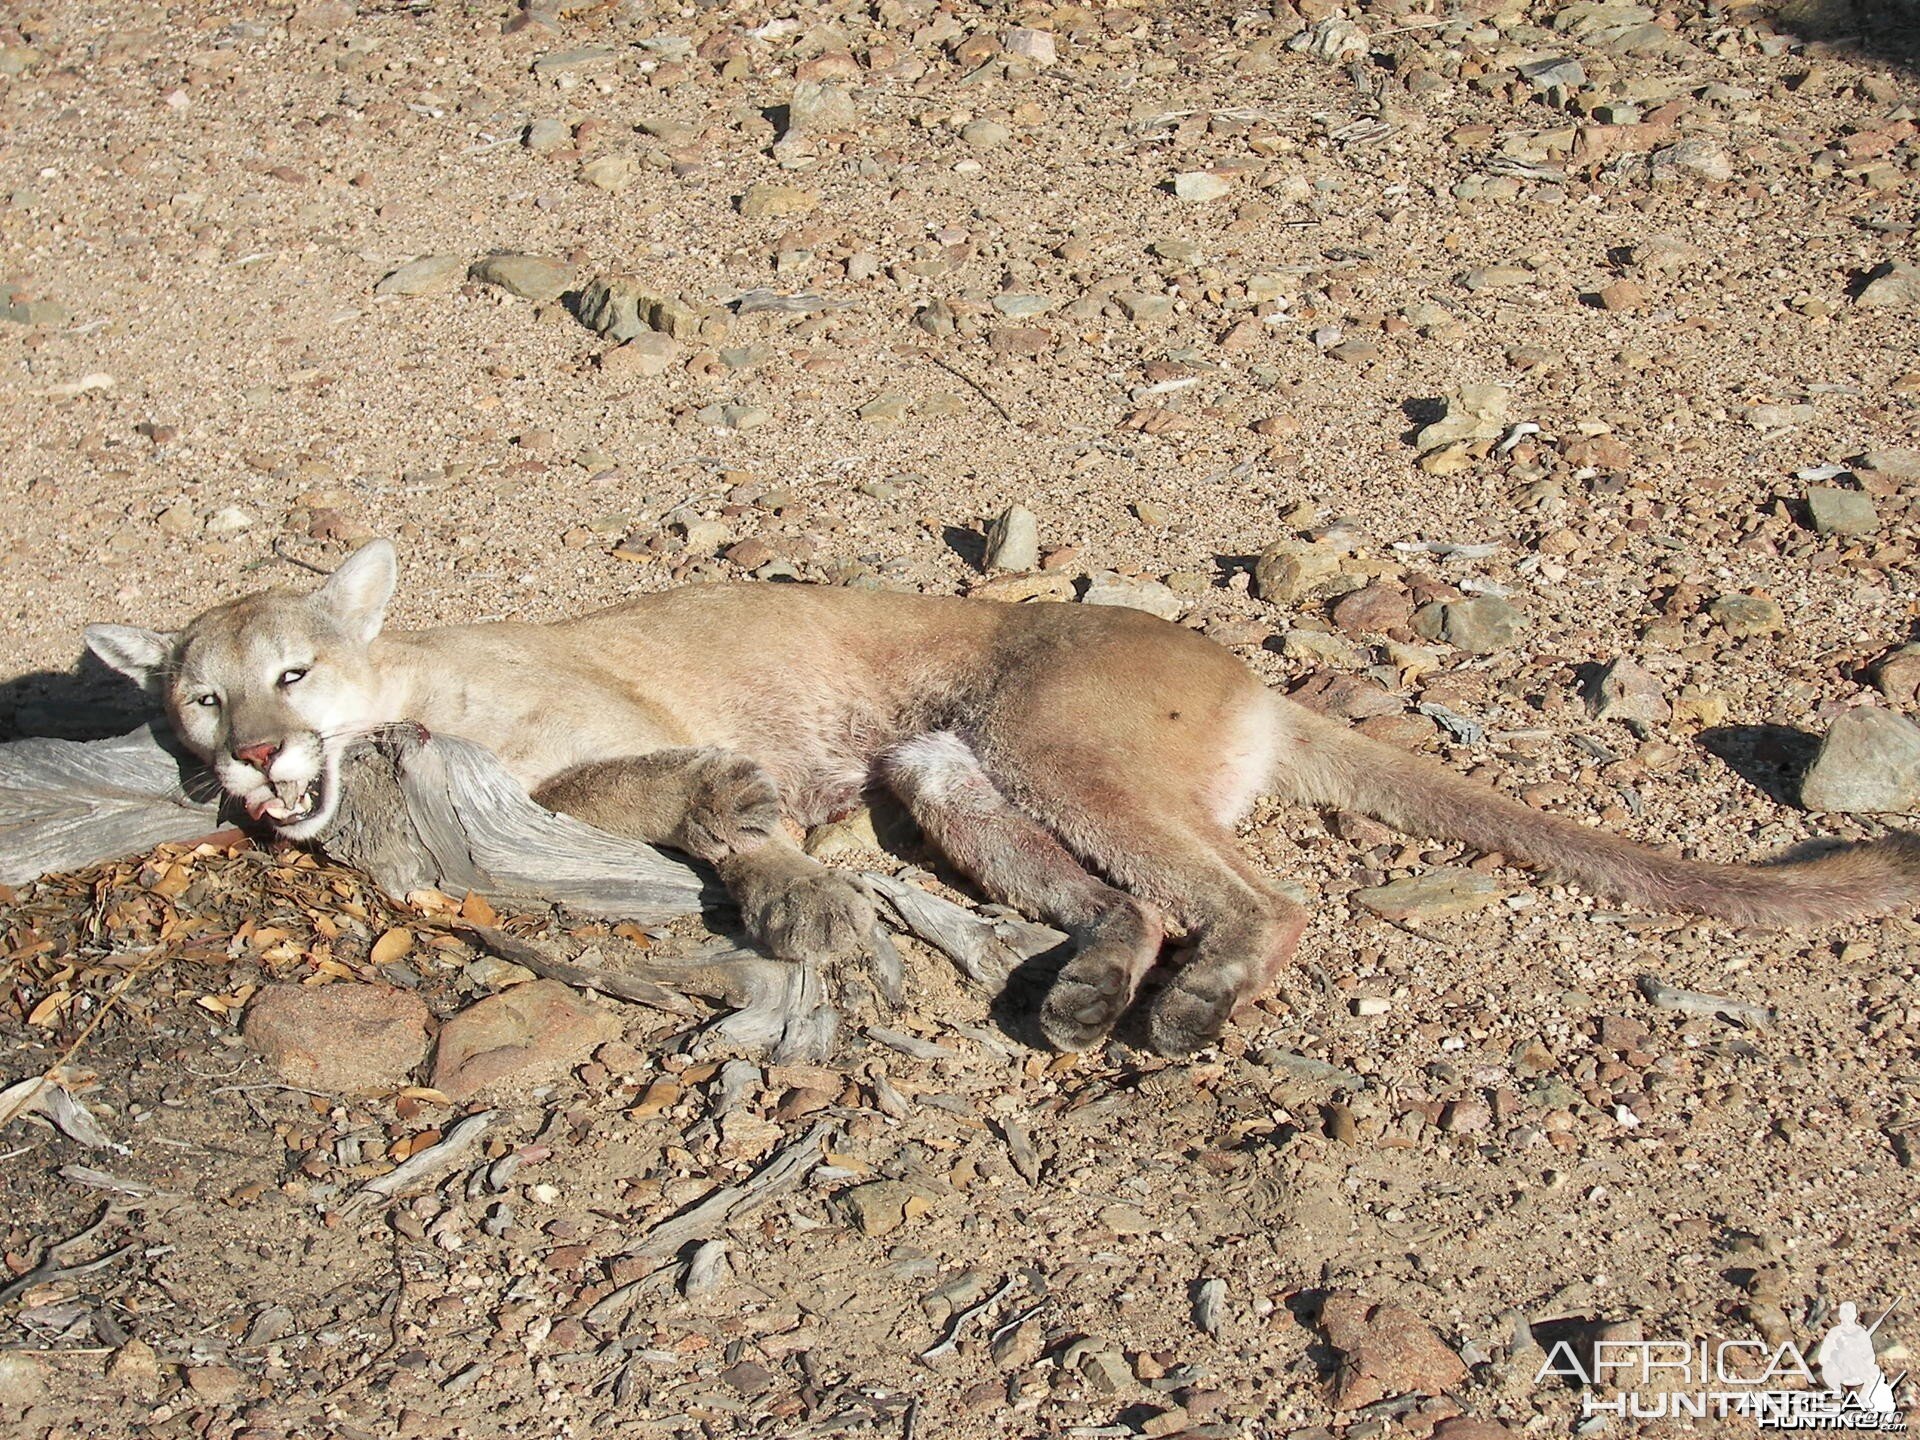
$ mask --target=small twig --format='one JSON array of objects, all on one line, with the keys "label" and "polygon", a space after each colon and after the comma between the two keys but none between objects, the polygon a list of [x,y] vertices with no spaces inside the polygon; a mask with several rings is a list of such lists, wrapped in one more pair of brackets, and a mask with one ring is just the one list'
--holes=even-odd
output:
[{"label": "small twig", "polygon": [[284,562],[323,576],[329,576],[334,572],[327,568],[319,566],[289,553],[282,548],[283,538],[276,535],[269,544],[274,556]]},{"label": "small twig", "polygon": [[1675,1010],[1690,1014],[1716,1016],[1760,1028],[1769,1025],[1774,1017],[1771,1010],[1756,1003],[1681,989],[1667,985],[1651,975],[1641,975],[1637,983],[1642,994],[1655,1008]]},{"label": "small twig", "polygon": [[0,1304],[5,1304],[34,1285],[59,1277],[86,1273],[99,1268],[135,1248],[132,1242],[98,1260],[76,1267],[65,1267],[65,1257],[86,1244],[107,1227],[123,1218],[124,1212],[119,1201],[108,1201],[95,1222],[76,1234],[48,1246],[37,1265],[0,1289]]},{"label": "small twig", "polygon": [[537,945],[493,927],[461,924],[455,927],[459,933],[472,936],[487,950],[542,977],[689,1018],[704,1018],[707,1012],[682,995],[653,982],[558,960]]},{"label": "small twig", "polygon": [[959,1313],[953,1320],[944,1339],[921,1354],[919,1359],[930,1364],[958,1352],[956,1342],[966,1327],[995,1306],[1016,1288],[1017,1281],[1010,1277],[991,1295],[977,1304]]},{"label": "small twig", "polygon": [[772,1158],[744,1182],[714,1190],[707,1197],[659,1225],[624,1250],[623,1254],[659,1258],[676,1253],[690,1241],[712,1239],[734,1220],[798,1182],[817,1157],[832,1122],[817,1122],[805,1134],[776,1151]]},{"label": "small twig", "polygon": [[929,362],[953,375],[967,385],[989,404],[1004,422],[1010,424],[1017,423],[1005,405],[979,381],[944,357],[931,350],[921,349],[918,353]]},{"label": "small twig", "polygon": [[413,1155],[394,1170],[373,1180],[354,1193],[342,1208],[349,1213],[366,1209],[376,1201],[391,1199],[407,1188],[450,1169],[472,1149],[495,1118],[496,1112],[488,1109],[469,1116],[456,1123],[441,1141]]}]

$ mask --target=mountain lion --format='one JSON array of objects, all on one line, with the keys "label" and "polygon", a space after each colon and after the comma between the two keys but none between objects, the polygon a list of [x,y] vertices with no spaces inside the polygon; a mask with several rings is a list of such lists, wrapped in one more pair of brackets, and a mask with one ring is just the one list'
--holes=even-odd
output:
[{"label": "mountain lion", "polygon": [[819,962],[857,954],[874,916],[862,894],[794,846],[782,818],[808,827],[849,811],[872,786],[892,791],[949,859],[994,898],[1062,924],[1079,943],[1042,1005],[1043,1033],[1065,1050],[1096,1044],[1129,1007],[1173,924],[1189,949],[1145,1016],[1152,1045],[1173,1056],[1203,1048],[1291,956],[1306,917],[1238,848],[1232,829],[1258,796],[1364,812],[1418,836],[1450,838],[1546,867],[1611,897],[1759,924],[1819,923],[1907,906],[1920,894],[1920,840],[1903,834],[1804,862],[1754,868],[1686,861],[1516,802],[1276,696],[1228,652],[1195,633],[1133,609],[1062,604],[1010,604],[795,585],[739,584],[677,588],[556,624],[500,623],[381,633],[397,570],[393,546],[378,540],[357,551],[312,595],[273,589],[212,608],[176,634],[95,625],[86,641],[105,662],[160,694],[178,734],[252,816],[296,840],[324,833],[337,806],[339,758],[357,735],[407,720],[489,746],[539,802],[603,828],[682,851],[717,868],[756,940],[779,957]]}]

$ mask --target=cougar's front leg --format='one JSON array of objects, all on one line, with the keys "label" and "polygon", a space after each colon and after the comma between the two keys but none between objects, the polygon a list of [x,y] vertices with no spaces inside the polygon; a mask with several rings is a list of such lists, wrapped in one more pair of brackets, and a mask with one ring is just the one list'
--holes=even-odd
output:
[{"label": "cougar's front leg", "polygon": [[538,803],[606,830],[676,849],[714,866],[739,907],[747,930],[768,951],[784,959],[822,963],[851,958],[863,951],[876,917],[867,898],[844,878],[801,853],[782,828],[780,791],[771,776],[752,759],[718,748],[678,748],[580,765],[545,783],[533,796]]}]

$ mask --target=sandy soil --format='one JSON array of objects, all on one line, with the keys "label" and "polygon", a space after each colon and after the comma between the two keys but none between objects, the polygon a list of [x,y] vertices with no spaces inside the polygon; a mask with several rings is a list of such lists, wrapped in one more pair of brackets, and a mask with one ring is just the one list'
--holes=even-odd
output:
[{"label": "sandy soil", "polygon": [[[487,4],[61,4],[0,9],[0,253],[3,259],[0,735],[115,733],[139,707],[124,685],[75,659],[88,621],[175,625],[209,600],[334,564],[360,537],[395,536],[406,567],[394,624],[561,615],[679,581],[753,574],[951,593],[980,586],[984,523],[1015,501],[1036,513],[1051,574],[1136,578],[1279,686],[1353,675],[1390,700],[1368,723],[1538,804],[1720,860],[1881,830],[1885,817],[1807,814],[1792,802],[1811,736],[1857,704],[1913,704],[1872,668],[1916,631],[1920,279],[1915,72],[1875,23],[1820,29],[1820,7],[1382,3],[1358,9],[1351,54],[1330,6],[594,4],[529,15]],[[1175,1435],[1595,1433],[1577,1387],[1533,1380],[1545,1347],[1558,1337],[1818,1339],[1843,1301],[1869,1319],[1920,1290],[1920,936],[1908,916],[1785,938],[1620,911],[1503,869],[1500,904],[1394,925],[1347,896],[1473,854],[1264,808],[1246,842],[1317,903],[1299,972],[1199,1062],[1037,1051],[923,950],[902,1029],[942,1048],[922,1059],[855,1032],[828,1068],[769,1070],[722,1116],[711,1062],[683,1055],[672,1017],[624,1010],[625,1047],[502,1098],[481,1153],[442,1186],[373,1214],[343,1214],[343,1196],[460,1113],[414,1096],[343,1099],[278,1087],[237,1034],[251,985],[403,973],[440,1018],[487,992],[473,952],[312,861],[241,848],[130,862],[0,895],[0,1082],[64,1063],[112,1151],[21,1122],[0,1135],[0,1259],[16,1277],[103,1218],[55,1267],[109,1263],[0,1292],[0,1412],[19,1435]],[[728,1269],[705,1290],[627,1245],[826,1119],[822,1163],[728,1233]],[[675,302],[675,344],[617,354],[569,306],[461,278],[490,251],[546,256]],[[1475,592],[1508,597],[1519,635],[1477,656],[1420,635],[1405,612]],[[1251,557],[1300,535],[1341,551],[1331,585],[1280,602],[1252,593]],[[1590,670],[1626,656],[1645,668],[1672,715],[1636,729],[1588,711]],[[1486,383],[1509,391],[1492,430],[1421,466],[1417,430]],[[1768,1024],[1651,1007],[1641,977],[1769,1008]],[[1350,1294],[1409,1317],[1368,1356],[1332,1317]],[[374,293],[382,278],[423,255],[461,262],[433,294]],[[1866,494],[1864,529],[1821,533],[1808,486]],[[1371,582],[1401,607],[1379,630],[1330,612],[1332,599]],[[915,1196],[904,1214],[863,1223],[852,1190],[884,1178]],[[1874,1335],[1889,1374],[1909,1365],[1911,1298]],[[1781,607],[1742,635],[1714,602],[1748,593]],[[396,972],[367,953],[393,927],[419,936]],[[523,928],[579,939],[577,921],[532,915]],[[921,1358],[982,1301],[951,1354]],[[1478,722],[1469,741],[1418,704]]]}]

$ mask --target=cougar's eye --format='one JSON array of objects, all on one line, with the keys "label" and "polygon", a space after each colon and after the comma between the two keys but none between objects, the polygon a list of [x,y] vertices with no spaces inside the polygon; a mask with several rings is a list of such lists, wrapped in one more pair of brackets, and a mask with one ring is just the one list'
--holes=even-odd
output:
[{"label": "cougar's eye", "polygon": [[282,688],[291,687],[304,679],[309,672],[307,667],[291,667],[282,672],[277,682]]},{"label": "cougar's eye", "polygon": [[217,709],[222,702],[217,694],[207,693],[195,697],[191,703],[202,708]]}]

